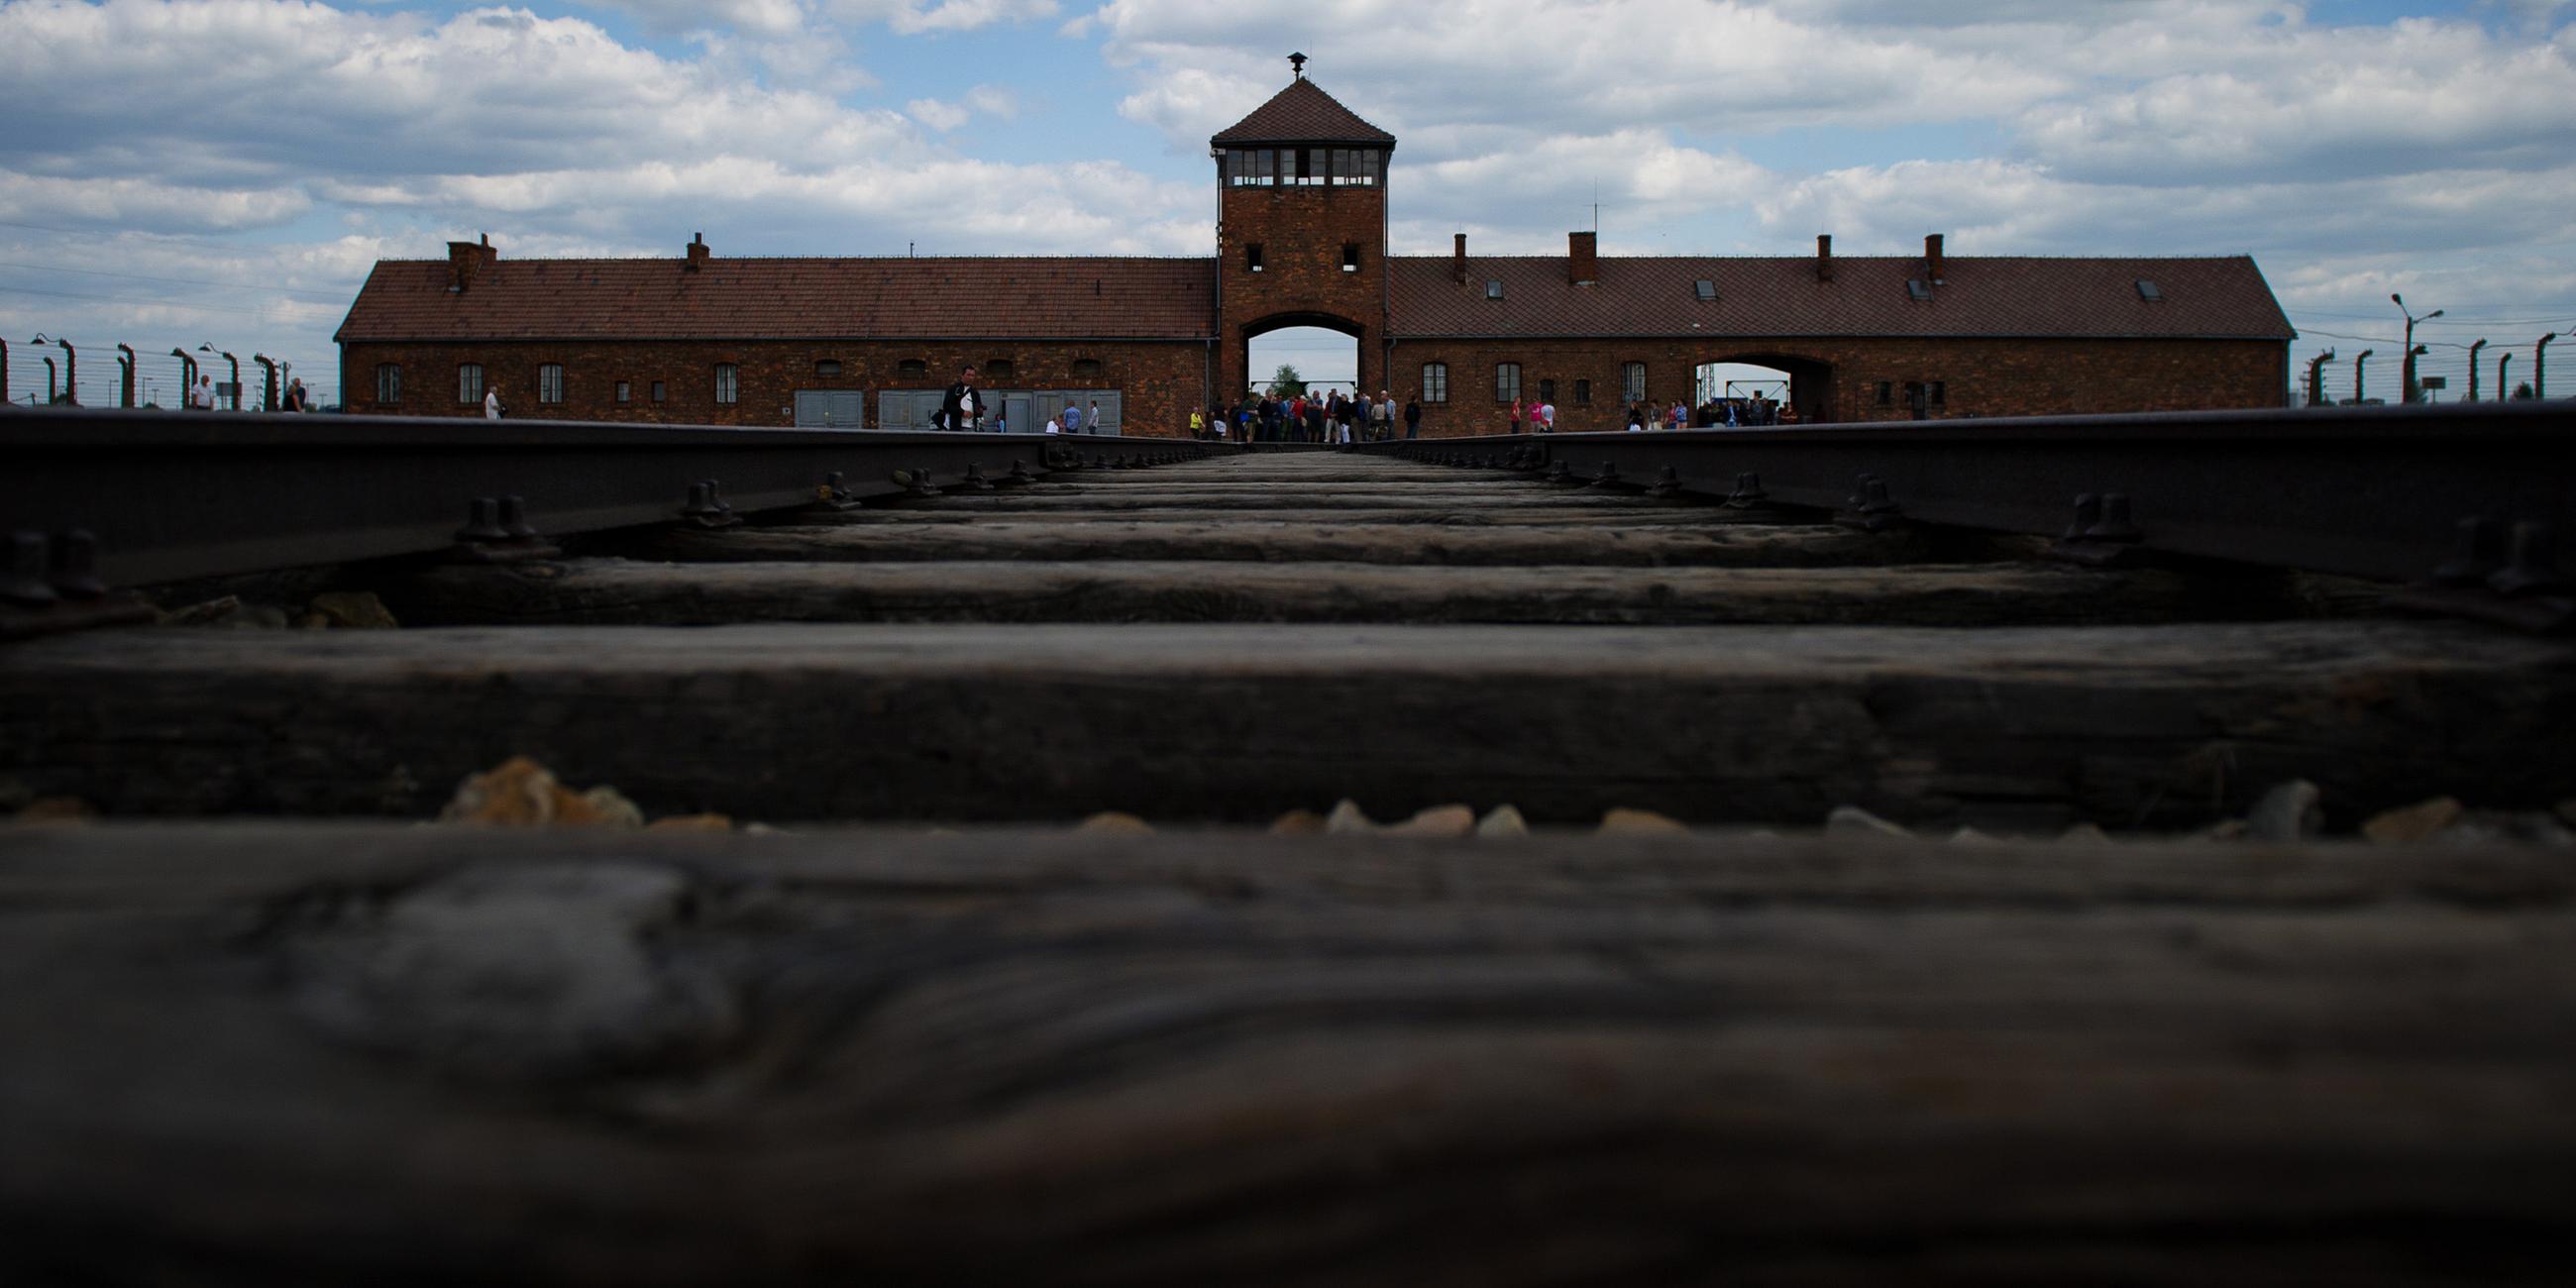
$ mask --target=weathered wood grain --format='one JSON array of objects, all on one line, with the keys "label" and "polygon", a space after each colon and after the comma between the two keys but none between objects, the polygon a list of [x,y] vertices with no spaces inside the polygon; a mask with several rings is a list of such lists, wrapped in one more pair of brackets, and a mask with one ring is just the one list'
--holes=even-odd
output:
[{"label": "weathered wood grain", "polygon": [[0,1233],[0,1276],[14,1283],[873,1283],[1212,1284],[2558,1283],[2576,1198],[2576,891],[2562,856],[2505,850],[1904,845],[1869,838],[1535,838],[1521,843],[1042,834],[653,837],[389,828],[0,830]]},{"label": "weathered wood grain", "polygon": [[378,583],[398,620],[424,626],[536,624],[709,625],[756,622],[1303,622],[1605,624],[1806,624],[1963,626],[2249,620],[2295,615],[2302,608],[2284,577],[2190,578],[2157,571],[2108,571],[2049,565],[1926,566],[1798,569],[1382,566],[1352,563],[1256,564],[1212,561],[671,564],[596,559],[544,564],[445,567]]},{"label": "weathered wood grain", "polygon": [[973,523],[737,528],[714,532],[677,528],[589,543],[603,552],[680,563],[811,561],[832,562],[1031,560],[1043,561],[1196,560],[1509,567],[1514,565],[1820,567],[1992,561],[2031,555],[2037,542],[1915,529],[1876,533],[1828,525],[1655,526],[1633,531],[1605,525],[1286,524],[1225,521],[1147,523],[995,519]]},{"label": "weathered wood grain", "polygon": [[1586,819],[1623,804],[1694,819],[1812,822],[1844,802],[1911,820],[1982,820],[1990,810],[2116,826],[2197,826],[2242,809],[2272,782],[2313,778],[2336,821],[2445,793],[2498,806],[2547,805],[2576,793],[2576,648],[2443,623],[2353,622],[1952,631],[1831,627],[825,626],[534,628],[268,634],[165,630],[21,643],[0,667],[0,771],[34,793],[84,796],[121,815],[258,812],[430,814],[465,774],[529,753],[577,784],[614,783],[655,814],[713,809],[747,818],[1040,818],[1120,808],[1156,816],[1250,820],[1351,795],[1382,816],[1452,800],[1516,804],[1535,819]]}]

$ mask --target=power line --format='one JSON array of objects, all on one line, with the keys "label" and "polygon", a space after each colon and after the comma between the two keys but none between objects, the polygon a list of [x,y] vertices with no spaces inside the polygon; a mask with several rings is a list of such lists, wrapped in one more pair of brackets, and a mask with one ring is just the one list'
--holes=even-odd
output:
[{"label": "power line", "polygon": [[0,292],[43,296],[47,297],[120,304],[138,307],[164,307],[206,312],[215,312],[258,317],[265,316],[265,310],[240,308],[162,299],[137,299],[55,291],[4,284],[0,284]]},{"label": "power line", "polygon": [[130,274],[4,261],[0,261],[0,268],[11,268],[42,272],[66,273],[137,281],[227,288],[288,294],[309,295],[331,300],[345,298],[343,293],[311,289],[260,285],[249,283]]}]

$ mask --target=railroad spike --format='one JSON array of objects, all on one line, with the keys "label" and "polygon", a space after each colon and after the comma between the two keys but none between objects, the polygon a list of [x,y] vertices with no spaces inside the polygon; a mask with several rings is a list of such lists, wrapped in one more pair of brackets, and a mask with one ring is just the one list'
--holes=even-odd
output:
[{"label": "railroad spike", "polygon": [[50,587],[68,600],[99,600],[108,596],[109,588],[96,572],[97,538],[88,529],[73,529],[57,535],[52,541]]},{"label": "railroad spike", "polygon": [[499,499],[492,497],[474,498],[469,505],[469,516],[465,525],[454,534],[456,540],[471,544],[494,544],[507,541],[511,535],[499,523]]},{"label": "railroad spike", "polygon": [[1870,485],[1878,478],[1873,474],[1864,472],[1855,477],[1855,492],[1846,499],[1846,508],[1859,513],[1867,503]]},{"label": "railroad spike", "polygon": [[725,528],[737,525],[743,521],[721,499],[718,481],[710,479],[690,484],[686,502],[679,512],[683,519],[696,526],[709,529]]},{"label": "railroad spike", "polygon": [[2101,498],[2101,513],[2099,521],[2087,528],[2083,539],[2100,542],[2133,543],[2143,540],[2143,534],[2132,521],[2130,496],[2122,493],[2105,493]]},{"label": "railroad spike", "polygon": [[541,534],[528,523],[525,516],[525,502],[523,497],[518,495],[509,495],[499,498],[499,525],[511,541],[542,541]]},{"label": "railroad spike", "polygon": [[1548,482],[1561,485],[1580,485],[1583,481],[1574,475],[1567,463],[1560,459],[1550,462],[1545,478]]},{"label": "railroad spike", "polygon": [[2077,496],[2074,503],[2074,519],[2062,534],[2062,540],[2069,542],[2080,542],[2087,539],[2086,534],[2101,521],[2102,511],[2101,500],[2098,494],[2084,493]]},{"label": "railroad spike", "polygon": [[2431,579],[2437,585],[2460,587],[2482,586],[2504,565],[2505,539],[2503,524],[2490,517],[2467,517],[2457,522],[2458,543],[2455,557],[2434,569]]},{"label": "railroad spike", "polygon": [[1736,477],[1735,485],[1725,503],[1732,508],[1749,508],[1767,503],[1769,497],[1762,485],[1760,475],[1755,472],[1740,472]]},{"label": "railroad spike", "polygon": [[980,462],[970,462],[963,477],[962,485],[969,490],[980,491],[992,491],[994,485],[981,471]]},{"label": "railroad spike", "polygon": [[1035,481],[1035,477],[1028,470],[1023,460],[1013,457],[1007,476],[1008,480],[1017,483],[1029,483]]},{"label": "railroad spike", "polygon": [[2513,526],[2507,564],[2488,578],[2489,588],[2510,597],[2525,597],[2564,592],[2569,584],[2559,573],[2555,564],[2555,524],[2538,521],[2523,521]]},{"label": "railroad spike", "polygon": [[916,495],[931,496],[940,495],[942,490],[932,483],[933,473],[928,467],[917,467],[912,471],[913,481],[912,490]]},{"label": "railroad spike", "polygon": [[1662,469],[1656,481],[1645,490],[1648,496],[1663,497],[1672,495],[1680,491],[1682,486],[1677,467],[1667,464]]},{"label": "railroad spike", "polygon": [[1614,462],[1606,460],[1603,461],[1597,474],[1588,485],[1594,488],[1607,488],[1619,486],[1620,478]]},{"label": "railroad spike", "polygon": [[18,531],[11,534],[11,562],[5,577],[0,577],[0,599],[26,607],[45,607],[58,602],[60,596],[47,580],[51,559],[49,539],[42,532]]},{"label": "railroad spike", "polygon": [[1886,482],[1872,477],[1867,483],[1864,489],[1863,503],[1858,507],[1861,514],[1874,517],[1890,517],[1902,515],[1901,507],[1892,501]]}]

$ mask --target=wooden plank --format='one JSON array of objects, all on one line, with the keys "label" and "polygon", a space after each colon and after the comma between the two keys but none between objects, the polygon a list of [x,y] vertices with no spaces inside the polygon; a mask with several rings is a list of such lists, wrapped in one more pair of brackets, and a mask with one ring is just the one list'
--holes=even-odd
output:
[{"label": "wooden plank", "polygon": [[1963,626],[2247,620],[2304,614],[2284,577],[2190,578],[2159,571],[2107,571],[2048,565],[1803,568],[1598,568],[1552,565],[1501,568],[1215,561],[778,563],[702,566],[592,559],[559,563],[442,567],[375,583],[398,620],[411,625],[715,625],[756,622],[1312,622],[1604,624],[1803,624]]},{"label": "wooden plank", "polygon": [[531,753],[577,784],[614,783],[655,814],[712,809],[746,818],[1046,818],[1117,808],[1158,816],[1250,820],[1351,795],[1382,816],[1461,798],[1482,807],[1511,801],[1535,819],[1588,819],[1621,804],[1692,819],[1814,822],[1839,803],[1931,823],[2008,809],[2119,826],[2205,826],[2280,780],[2315,779],[2336,822],[2448,792],[2483,804],[2549,806],[2576,780],[2576,649],[2440,623],[2338,622],[1995,630],[1795,627],[1005,626],[773,626],[253,633],[163,630],[23,642],[0,670],[0,772],[33,794],[81,795],[120,815],[264,812],[429,815],[464,775]]},{"label": "wooden plank", "polygon": [[1911,530],[1876,534],[1830,525],[1757,524],[1649,527],[1635,532],[1601,525],[1284,524],[1228,521],[1128,523],[998,519],[973,523],[738,528],[715,532],[674,528],[585,544],[605,553],[685,563],[810,561],[1141,560],[1312,561],[1469,566],[1554,565],[1644,567],[1671,566],[1817,567],[1989,561],[2032,555],[2040,546],[2025,539]]},{"label": "wooden plank", "polygon": [[0,829],[0,1178],[0,1269],[11,1282],[216,1282],[1374,1284],[2073,1282],[2555,1282],[2576,1192],[2576,907],[2562,856],[2498,849],[1913,846],[1844,838],[1542,837],[1519,843],[1041,834],[658,837],[339,827],[329,829]]}]

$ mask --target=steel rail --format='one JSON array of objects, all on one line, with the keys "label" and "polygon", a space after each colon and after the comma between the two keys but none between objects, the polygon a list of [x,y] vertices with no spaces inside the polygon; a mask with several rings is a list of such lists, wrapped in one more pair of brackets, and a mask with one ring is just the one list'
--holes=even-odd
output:
[{"label": "steel rail", "polygon": [[548,538],[678,520],[692,485],[713,479],[730,508],[746,514],[810,504],[831,473],[857,498],[901,493],[893,472],[925,473],[935,486],[956,485],[971,465],[998,482],[1019,462],[1032,476],[1046,473],[1050,451],[1123,459],[1179,460],[1206,456],[1216,445],[1176,439],[666,426],[513,420],[48,409],[0,414],[0,532],[95,533],[99,574],[112,584],[135,585],[434,552],[454,547],[476,498],[524,497],[528,524]]},{"label": "steel rail", "polygon": [[2541,524],[2535,556],[2545,562],[2576,527],[2576,404],[2527,402],[2516,404],[2192,413],[1924,422],[1884,425],[1503,436],[1405,440],[1353,448],[1412,459],[1497,461],[1515,448],[1564,464],[1577,479],[1593,479],[1606,463],[1625,487],[1666,483],[1702,496],[1728,497],[1742,474],[1755,474],[1772,502],[1849,512],[1874,476],[1904,520],[2054,538],[2069,534],[2079,496],[2126,496],[2136,547],[2161,552],[2398,581],[2420,580],[2456,553],[2464,519],[2493,518],[2506,533],[2518,524]]}]

